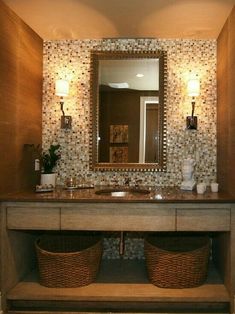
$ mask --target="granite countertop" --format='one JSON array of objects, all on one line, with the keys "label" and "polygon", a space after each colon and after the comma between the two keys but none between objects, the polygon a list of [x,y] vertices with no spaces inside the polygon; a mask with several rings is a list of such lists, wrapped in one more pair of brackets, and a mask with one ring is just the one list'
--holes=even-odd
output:
[{"label": "granite countertop", "polygon": [[[32,202],[101,202],[99,203],[106,202],[131,202],[164,203],[188,203],[192,202],[205,203],[235,203],[235,196],[221,191],[217,193],[209,192],[209,187],[204,194],[197,194],[196,191],[183,191],[176,187],[160,188],[162,187],[143,187],[143,189],[147,189],[151,192],[147,194],[139,193],[129,193],[124,197],[101,194],[96,194],[97,190],[108,188],[108,187],[102,187],[88,188],[82,188],[71,190],[67,190],[62,187],[57,187],[54,191],[37,193],[33,190],[29,191],[24,191],[0,195],[0,202],[9,201]],[[128,188],[124,187],[123,190]],[[116,188],[114,187],[109,187],[110,188]]]}]

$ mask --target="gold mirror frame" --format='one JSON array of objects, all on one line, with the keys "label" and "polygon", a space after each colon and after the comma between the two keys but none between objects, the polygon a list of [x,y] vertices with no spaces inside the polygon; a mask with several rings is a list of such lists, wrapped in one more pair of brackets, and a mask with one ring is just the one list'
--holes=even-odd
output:
[{"label": "gold mirror frame", "polygon": [[[91,51],[90,86],[90,136],[89,159],[90,169],[96,171],[149,171],[166,172],[166,99],[167,67],[166,53],[163,51],[147,52],[149,51],[133,52],[109,51]],[[98,82],[99,74],[99,61],[102,60],[135,59],[145,59],[148,58],[159,58],[159,103],[161,104],[160,115],[160,136],[159,145],[161,149],[159,155],[159,163],[118,163],[98,162],[98,148],[99,140],[98,142],[99,130],[99,80]]]}]

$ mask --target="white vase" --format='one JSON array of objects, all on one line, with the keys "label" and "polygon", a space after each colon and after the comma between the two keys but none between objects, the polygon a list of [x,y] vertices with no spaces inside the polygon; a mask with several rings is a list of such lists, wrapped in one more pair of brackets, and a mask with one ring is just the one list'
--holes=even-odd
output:
[{"label": "white vase", "polygon": [[41,176],[41,185],[53,185],[54,188],[56,185],[56,173],[46,174],[42,173]]}]

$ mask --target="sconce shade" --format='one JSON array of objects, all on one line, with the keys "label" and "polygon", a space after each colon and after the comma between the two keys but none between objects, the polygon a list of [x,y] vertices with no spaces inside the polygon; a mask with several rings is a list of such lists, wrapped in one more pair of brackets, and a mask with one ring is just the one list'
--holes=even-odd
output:
[{"label": "sconce shade", "polygon": [[190,96],[194,97],[199,95],[200,93],[200,83],[198,79],[191,79],[188,81],[187,88],[188,96]]},{"label": "sconce shade", "polygon": [[66,80],[57,80],[55,84],[55,94],[58,96],[68,96],[69,90],[69,82]]}]

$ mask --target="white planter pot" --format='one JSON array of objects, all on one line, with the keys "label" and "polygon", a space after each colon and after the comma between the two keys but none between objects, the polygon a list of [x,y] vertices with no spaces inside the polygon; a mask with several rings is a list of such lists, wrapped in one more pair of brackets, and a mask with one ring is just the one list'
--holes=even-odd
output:
[{"label": "white planter pot", "polygon": [[46,174],[42,173],[41,176],[41,185],[53,185],[54,188],[56,185],[56,173]]}]

